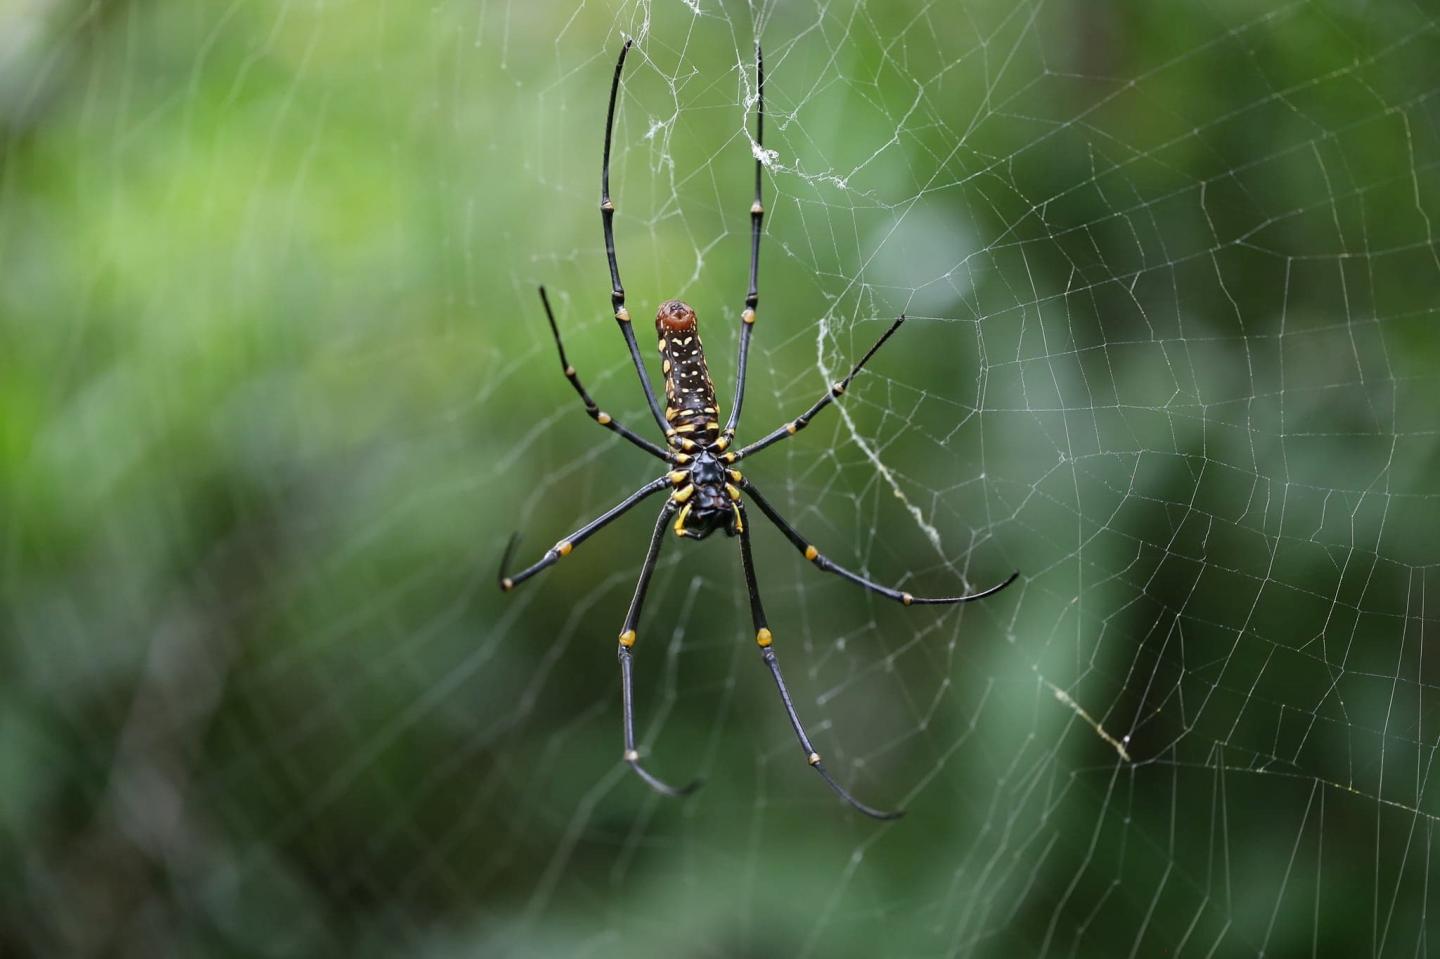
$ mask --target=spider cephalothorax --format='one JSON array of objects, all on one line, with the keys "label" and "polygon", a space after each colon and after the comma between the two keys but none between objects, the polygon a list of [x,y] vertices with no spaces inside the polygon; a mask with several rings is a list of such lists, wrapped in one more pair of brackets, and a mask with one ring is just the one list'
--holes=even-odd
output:
[{"label": "spider cephalothorax", "polygon": [[[807,760],[836,794],[859,811],[879,819],[895,818],[899,812],[881,812],[859,802],[829,774],[800,721],[781,674],[755,573],[743,499],[749,498],[812,565],[903,605],[947,605],[982,599],[1011,584],[1019,573],[985,591],[949,597],[918,597],[874,582],[833,562],[799,534],[733,464],[799,432],[818,413],[837,398],[905,319],[898,317],[841,381],[834,384],[804,413],[741,449],[728,449],[738,427],[745,386],[749,343],[757,316],[759,252],[762,220],[760,151],[756,150],[755,195],[752,205],[749,289],[741,312],[735,395],[724,429],[719,426],[717,400],[700,339],[695,310],[680,300],[665,301],[656,312],[656,327],[664,377],[665,408],[662,414],[641,357],[621,284],[613,232],[614,205],[609,193],[609,160],[616,101],[622,69],[631,43],[627,40],[616,64],[608,108],[602,167],[601,214],[611,282],[612,310],[626,342],[651,413],[667,441],[663,449],[600,411],[568,361],[550,303],[542,286],[540,294],[565,373],[592,419],[670,466],[670,470],[550,548],[539,561],[513,575],[505,573],[519,537],[512,537],[500,564],[499,585],[506,592],[568,555],[581,542],[643,500],[668,488],[671,492],[660,512],[619,639],[625,762],[654,789],[669,795],[684,795],[699,783],[676,790],[642,767],[635,744],[631,668],[641,607],[669,524],[679,537],[700,540],[719,530],[738,537],[756,641]],[[757,99],[756,147],[763,142],[764,71],[758,43],[756,49]]]},{"label": "spider cephalothorax", "polygon": [[739,502],[741,494],[735,483],[744,482],[740,471],[724,468],[716,454],[707,449],[695,455],[684,468],[671,472],[669,477],[676,488],[671,501],[681,504],[674,526],[675,534],[684,537],[699,540],[720,529],[733,536],[743,531]]}]

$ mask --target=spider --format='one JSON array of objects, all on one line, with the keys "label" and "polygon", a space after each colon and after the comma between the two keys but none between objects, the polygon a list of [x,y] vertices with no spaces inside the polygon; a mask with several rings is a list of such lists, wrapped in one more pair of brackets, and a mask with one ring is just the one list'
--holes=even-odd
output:
[{"label": "spider", "polygon": [[[977,593],[947,597],[920,597],[870,581],[830,560],[796,530],[735,466],[738,462],[796,434],[836,399],[906,319],[899,316],[849,371],[801,415],[738,450],[730,449],[738,428],[746,379],[748,350],[757,316],[759,255],[762,230],[762,166],[757,149],[754,202],[751,207],[749,285],[741,317],[734,401],[723,430],[719,425],[716,395],[700,340],[696,312],[684,302],[670,299],[659,307],[655,320],[664,377],[665,408],[659,406],[638,347],[617,263],[613,227],[615,208],[609,190],[609,165],[616,102],[625,60],[633,41],[627,40],[619,53],[610,91],[603,151],[600,211],[611,282],[612,307],[652,415],[666,438],[663,449],[601,411],[568,361],[556,320],[543,285],[539,292],[565,375],[593,420],[670,466],[670,470],[551,547],[536,563],[518,572],[506,573],[520,536],[512,535],[503,555],[498,576],[500,588],[507,592],[569,555],[575,547],[644,500],[665,490],[670,492],[659,514],[617,644],[622,683],[623,761],[653,789],[672,798],[688,794],[700,785],[699,780],[677,789],[645,770],[635,744],[632,684],[632,658],[642,606],[668,527],[680,538],[701,540],[718,531],[738,540],[757,644],[808,763],[843,801],[865,815],[882,820],[898,818],[902,811],[880,811],[857,800],[829,774],[800,720],[780,669],[754,571],[746,498],[815,566],[905,606],[961,604],[993,595],[1017,579],[1018,571],[997,585]],[[763,146],[764,70],[761,49],[756,43],[756,146]]]}]

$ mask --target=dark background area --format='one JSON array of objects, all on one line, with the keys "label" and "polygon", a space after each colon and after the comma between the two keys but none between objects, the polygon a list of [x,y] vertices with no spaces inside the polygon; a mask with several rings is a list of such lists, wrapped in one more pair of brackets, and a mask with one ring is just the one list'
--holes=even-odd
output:
[{"label": "dark background area", "polygon": [[[1435,12],[1417,3],[586,3],[20,0],[0,8],[0,954],[23,956],[1034,956],[1428,955],[1433,938],[1438,660],[1425,643],[1436,627],[1440,257],[1440,39]],[[622,767],[615,641],[652,520],[642,508],[509,597],[494,589],[500,549],[517,528],[529,558],[654,475],[644,456],[589,423],[559,372],[534,288],[547,283],[574,362],[604,409],[641,431],[648,417],[611,317],[597,203],[605,93],[623,37],[635,36],[615,131],[616,242],[646,359],[652,309],[674,295],[694,304],[727,406],[748,246],[753,40],[764,40],[769,76],[761,303],[742,433],[752,438],[806,408],[902,310],[913,318],[833,410],[745,471],[835,560],[921,595],[1022,576],[1005,594],[969,607],[906,610],[811,570],[755,514],[757,561],[782,663],[821,753],[860,799],[909,814],[881,825],[849,812],[806,769],[754,646],[733,540],[666,545],[636,646],[638,730],[652,770],[708,785],[681,803],[653,795]]]}]

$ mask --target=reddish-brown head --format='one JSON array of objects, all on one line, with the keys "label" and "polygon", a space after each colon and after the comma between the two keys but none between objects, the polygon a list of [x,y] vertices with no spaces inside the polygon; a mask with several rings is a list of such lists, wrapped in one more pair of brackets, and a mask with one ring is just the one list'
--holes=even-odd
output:
[{"label": "reddish-brown head", "polygon": [[695,313],[691,307],[679,300],[672,300],[664,303],[659,307],[656,316],[656,328],[658,333],[662,335],[668,332],[694,331],[698,327]]}]

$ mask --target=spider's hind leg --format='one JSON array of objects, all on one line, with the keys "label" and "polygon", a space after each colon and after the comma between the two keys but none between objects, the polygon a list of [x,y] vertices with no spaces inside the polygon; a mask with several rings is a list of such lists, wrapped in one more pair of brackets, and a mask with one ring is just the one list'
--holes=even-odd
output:
[{"label": "spider's hind leg", "polygon": [[811,544],[778,512],[749,480],[741,477],[740,488],[758,505],[762,512],[805,558],[821,571],[833,573],[854,584],[906,606],[919,605],[951,605],[972,602],[993,596],[1013,583],[1020,575],[1018,570],[1014,571],[1004,580],[981,591],[953,596],[930,597],[916,596],[908,592],[881,585],[855,573],[830,559]]},{"label": "spider's hind leg", "polygon": [[647,497],[672,484],[668,474],[650,482],[594,520],[572,533],[549,549],[539,561],[518,572],[507,572],[519,541],[519,533],[512,535],[503,553],[497,577],[497,583],[502,592],[508,592],[538,573],[553,565],[592,535],[622,515]]},{"label": "spider's hind leg", "polygon": [[652,789],[665,795],[678,798],[689,794],[702,785],[703,780],[697,778],[683,787],[674,787],[654,776],[640,764],[640,756],[635,744],[632,680],[632,649],[638,637],[635,630],[648,586],[658,560],[658,555],[669,523],[677,509],[676,503],[670,499],[661,510],[645,559],[619,641],[617,656],[621,668],[624,739],[623,759]]},{"label": "spider's hind leg", "polygon": [[[798,716],[783,678],[773,646],[773,638],[768,626],[758,590],[751,551],[748,527],[742,526],[740,530],[742,563],[756,632],[756,641],[761,650],[763,660],[771,673],[794,731],[809,764],[844,802],[865,815],[878,820],[893,820],[903,815],[903,810],[887,811],[878,810],[857,800],[829,774]],[[744,515],[743,506],[739,514]]]}]

